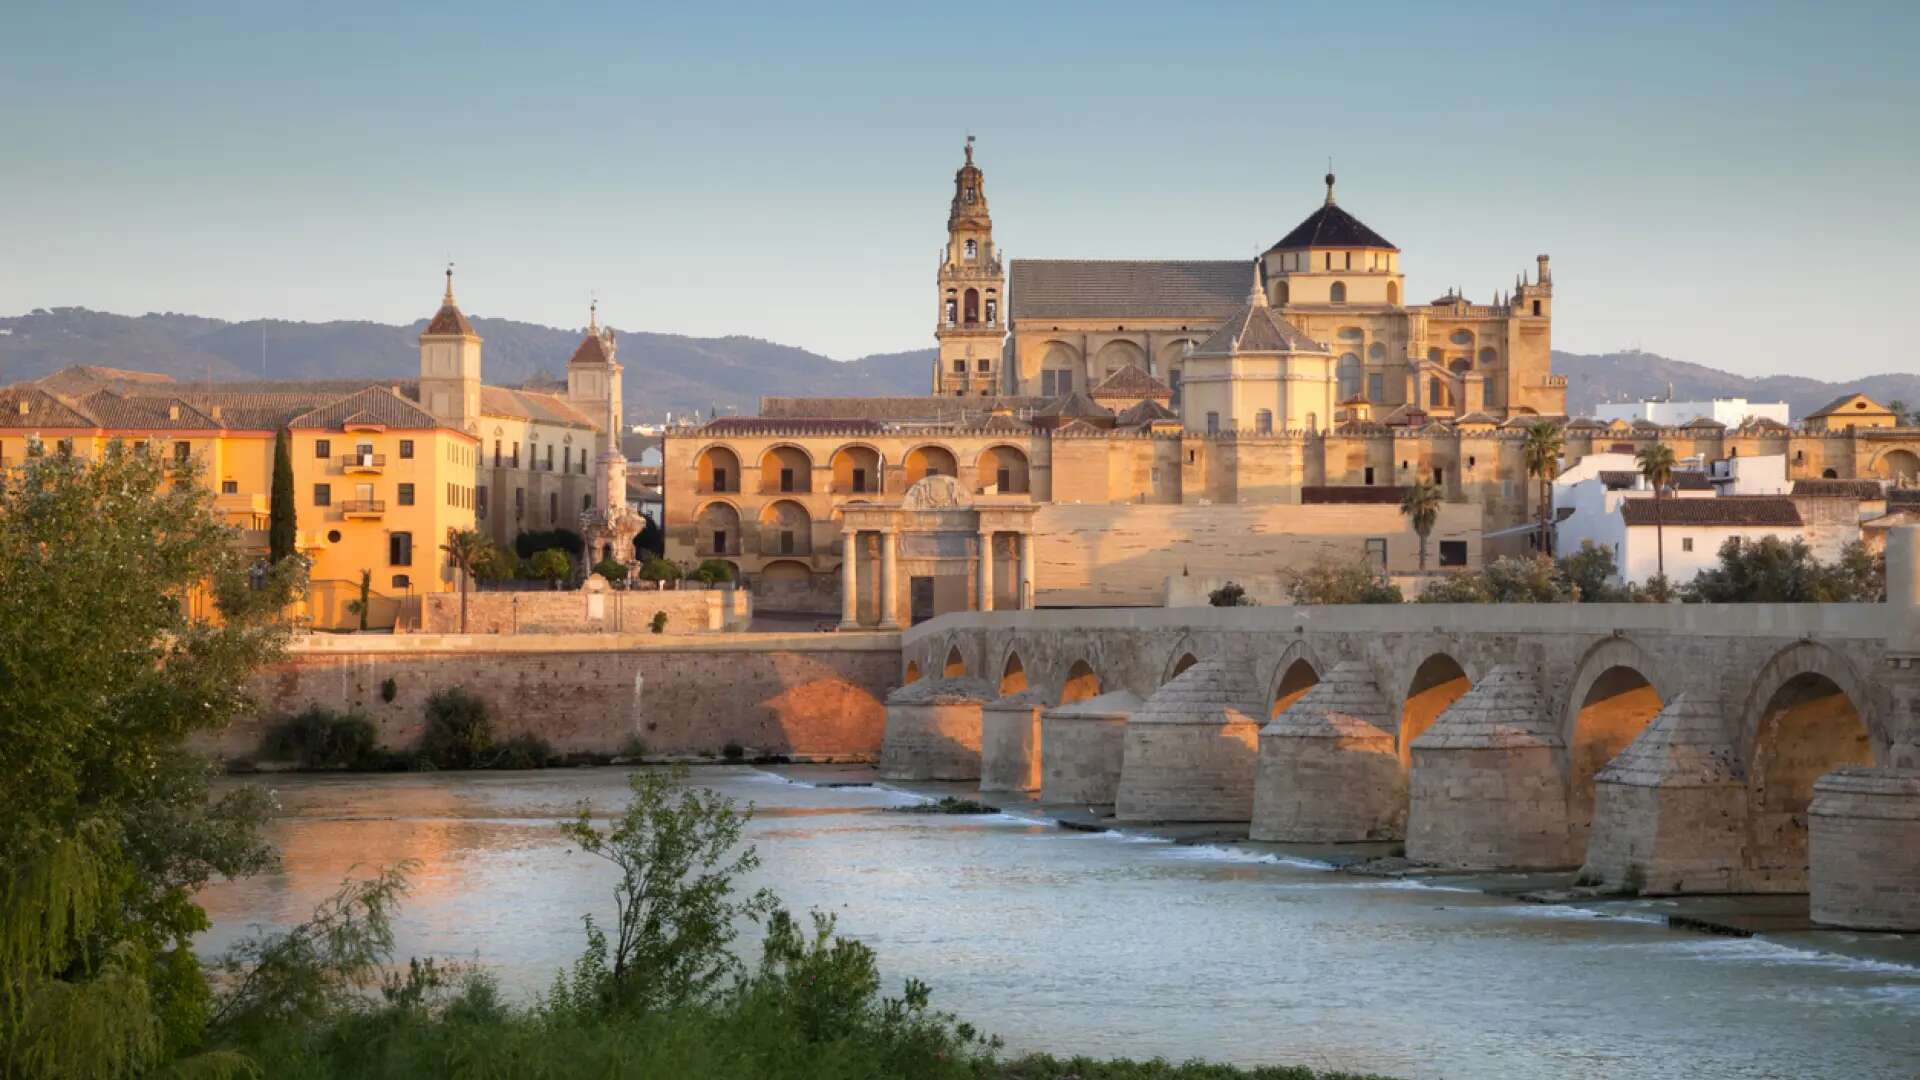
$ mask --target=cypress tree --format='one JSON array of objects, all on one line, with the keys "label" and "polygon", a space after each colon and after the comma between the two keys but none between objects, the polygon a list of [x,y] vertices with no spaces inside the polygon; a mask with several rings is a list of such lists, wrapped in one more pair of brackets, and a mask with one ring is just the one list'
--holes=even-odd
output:
[{"label": "cypress tree", "polygon": [[276,435],[270,502],[269,535],[270,558],[275,564],[294,553],[296,530],[296,514],[294,496],[294,486],[289,432],[283,428]]}]

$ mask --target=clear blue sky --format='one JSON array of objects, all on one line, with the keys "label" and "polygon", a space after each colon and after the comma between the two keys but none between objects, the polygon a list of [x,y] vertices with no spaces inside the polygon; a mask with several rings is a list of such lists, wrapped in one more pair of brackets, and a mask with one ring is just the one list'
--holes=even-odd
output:
[{"label": "clear blue sky", "polygon": [[380,5],[15,3],[0,44],[0,314],[69,303],[117,311],[404,321],[430,313],[450,254],[468,312],[578,326],[591,289],[614,325],[694,334],[747,333],[844,357],[932,344],[934,263],[964,132],[976,132],[1000,244],[1014,257],[1252,257],[1317,205],[1327,156],[1334,157],[1342,203],[1402,248],[1412,298],[1459,286],[1480,300],[1550,251],[1558,290],[1555,345],[1580,352],[1634,346],[1749,373],[1796,372],[1834,378],[1910,367],[1920,225],[1914,202],[1920,156],[1920,5],[1632,4],[1280,4],[608,5],[469,3],[390,14]]}]

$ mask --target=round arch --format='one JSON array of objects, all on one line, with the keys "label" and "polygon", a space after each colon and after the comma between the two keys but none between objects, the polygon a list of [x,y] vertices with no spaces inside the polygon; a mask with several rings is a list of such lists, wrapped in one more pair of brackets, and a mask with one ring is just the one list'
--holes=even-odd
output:
[{"label": "round arch", "polygon": [[1276,716],[1290,706],[1321,680],[1321,674],[1328,668],[1304,639],[1296,639],[1283,650],[1272,670],[1267,700],[1271,703],[1270,716]]},{"label": "round arch", "polygon": [[866,443],[849,443],[836,448],[829,459],[832,476],[832,491],[836,494],[876,494],[884,489],[885,458],[878,448]]},{"label": "round arch", "polygon": [[904,455],[902,460],[906,475],[905,482],[908,487],[933,474],[958,477],[957,459],[951,449],[941,444],[928,443],[915,446]]},{"label": "round arch", "polygon": [[792,498],[780,498],[767,503],[757,516],[760,529],[760,552],[764,555],[800,555],[811,554],[813,549],[812,517],[802,504]]},{"label": "round arch", "polygon": [[730,500],[715,499],[702,504],[695,512],[695,554],[702,556],[721,556],[739,553],[742,533],[740,509]]},{"label": "round arch", "polygon": [[1093,666],[1086,659],[1080,659],[1073,662],[1068,669],[1059,698],[1060,703],[1064,705],[1098,696],[1102,692],[1101,681]]},{"label": "round arch", "polygon": [[1146,370],[1149,364],[1145,352],[1138,343],[1127,339],[1115,339],[1102,344],[1095,353],[1093,369],[1089,374],[1089,379],[1096,383],[1130,365]]},{"label": "round arch", "polygon": [[1676,691],[1671,679],[1648,651],[1631,639],[1618,636],[1593,645],[1576,665],[1562,723],[1570,835],[1578,848],[1583,850],[1594,810],[1596,774],[1645,730]]},{"label": "round arch", "polygon": [[[1086,368],[1083,357],[1077,347],[1067,342],[1058,340],[1047,340],[1039,346],[1041,359],[1040,368],[1041,373],[1056,373],[1053,380],[1041,379],[1040,393],[1049,395],[1063,393],[1074,385],[1086,382]],[[1069,384],[1063,389],[1059,384],[1060,373],[1065,373]]]},{"label": "round arch", "polygon": [[981,449],[975,460],[975,485],[979,488],[994,487],[1002,494],[1021,494],[1030,491],[1030,468],[1027,454],[1017,447],[1007,444],[998,444]]},{"label": "round arch", "polygon": [[1473,681],[1462,664],[1445,651],[1433,651],[1425,656],[1403,683],[1406,688],[1401,700],[1397,738],[1402,763],[1411,761],[1411,744],[1455,701],[1471,689]]},{"label": "round arch", "polygon": [[1002,697],[1027,691],[1029,685],[1023,664],[1017,652],[1010,650],[1002,666],[999,684],[999,693]]},{"label": "round arch", "polygon": [[754,576],[752,587],[757,608],[764,603],[776,605],[771,610],[789,607],[795,601],[805,601],[812,589],[812,570],[803,562],[791,559],[777,559],[764,565]]},{"label": "round arch", "polygon": [[1874,477],[1895,481],[1901,486],[1912,486],[1920,477],[1920,456],[1904,448],[1885,449],[1875,457],[1871,470]]},{"label": "round arch", "polygon": [[736,493],[740,492],[741,470],[739,454],[730,445],[711,443],[702,447],[695,455],[695,489],[697,494]]},{"label": "round arch", "polygon": [[759,460],[761,493],[805,493],[811,491],[813,463],[811,455],[803,448],[791,443],[779,443],[765,448]]}]

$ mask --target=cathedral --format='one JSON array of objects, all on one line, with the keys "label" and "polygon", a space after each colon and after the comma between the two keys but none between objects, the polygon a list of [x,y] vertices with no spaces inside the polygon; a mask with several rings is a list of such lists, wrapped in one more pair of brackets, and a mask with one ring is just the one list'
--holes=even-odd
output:
[{"label": "cathedral", "polygon": [[1518,416],[1564,416],[1566,379],[1551,374],[1549,357],[1553,291],[1548,256],[1539,255],[1533,275],[1517,277],[1513,288],[1477,305],[1454,291],[1425,304],[1408,304],[1398,248],[1337,203],[1334,174],[1327,174],[1325,201],[1256,260],[1012,260],[1004,263],[995,245],[985,183],[969,140],[964,164],[957,170],[939,279],[938,355],[932,393],[1057,399],[1080,392],[1099,400],[1103,386],[1158,390],[1187,431],[1324,431],[1343,423],[1422,423],[1481,416],[1500,423]]}]

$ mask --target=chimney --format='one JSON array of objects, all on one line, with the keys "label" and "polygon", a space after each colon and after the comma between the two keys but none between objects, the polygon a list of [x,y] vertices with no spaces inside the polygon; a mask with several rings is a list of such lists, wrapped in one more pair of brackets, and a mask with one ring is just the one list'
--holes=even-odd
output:
[{"label": "chimney", "polygon": [[30,411],[30,404],[27,399],[23,398],[18,401],[18,413],[23,416],[28,415]]},{"label": "chimney", "polygon": [[178,420],[180,417],[180,409],[179,404],[175,403],[168,406],[168,418],[171,420]]}]

